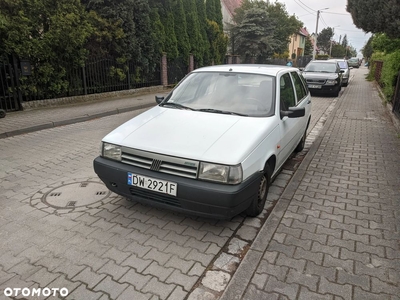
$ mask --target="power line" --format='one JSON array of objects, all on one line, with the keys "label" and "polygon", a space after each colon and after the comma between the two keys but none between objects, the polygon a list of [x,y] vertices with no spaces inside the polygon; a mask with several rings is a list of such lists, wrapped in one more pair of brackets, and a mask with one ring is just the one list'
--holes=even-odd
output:
[{"label": "power line", "polygon": [[317,11],[304,4],[301,0],[298,0],[299,2],[309,9],[315,12],[317,12]]},{"label": "power line", "polygon": [[345,15],[347,15],[347,16],[351,14],[349,13],[342,13],[328,12],[324,11],[324,13],[329,14]]},{"label": "power line", "polygon": [[[301,0],[294,0],[296,4],[302,8],[304,10],[310,14],[311,14],[315,15],[315,13],[311,12],[298,2],[296,2]],[[314,11],[313,9],[312,11]]]}]

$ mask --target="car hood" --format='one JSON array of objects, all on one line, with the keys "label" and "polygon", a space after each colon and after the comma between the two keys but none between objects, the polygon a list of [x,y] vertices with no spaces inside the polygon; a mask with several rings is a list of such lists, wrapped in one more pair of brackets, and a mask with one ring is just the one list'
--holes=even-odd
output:
[{"label": "car hood", "polygon": [[251,152],[277,125],[274,117],[247,117],[231,115],[165,108],[157,106],[136,117],[125,123],[107,135],[102,141],[131,148],[178,157],[231,165],[241,163]]},{"label": "car hood", "polygon": [[336,73],[331,73],[313,72],[303,72],[302,74],[304,78],[324,79],[334,79],[338,77],[338,74]]}]

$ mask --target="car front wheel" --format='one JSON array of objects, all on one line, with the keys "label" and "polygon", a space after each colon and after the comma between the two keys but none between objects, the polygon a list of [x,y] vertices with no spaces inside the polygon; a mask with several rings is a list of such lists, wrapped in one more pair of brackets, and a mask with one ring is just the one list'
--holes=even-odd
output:
[{"label": "car front wheel", "polygon": [[263,211],[265,204],[271,181],[271,173],[270,168],[271,167],[267,166],[264,171],[263,175],[260,180],[260,182],[258,188],[257,199],[254,199],[253,201],[247,209],[246,214],[251,217],[255,217],[257,216]]},{"label": "car front wheel", "polygon": [[299,143],[295,149],[294,151],[297,152],[301,152],[304,148],[307,134],[307,130],[306,129]]}]

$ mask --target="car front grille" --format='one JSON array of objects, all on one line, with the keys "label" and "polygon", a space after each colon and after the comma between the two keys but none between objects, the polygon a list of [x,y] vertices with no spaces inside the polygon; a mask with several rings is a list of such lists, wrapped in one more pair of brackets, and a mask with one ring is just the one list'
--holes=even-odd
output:
[{"label": "car front grille", "polygon": [[325,84],[326,80],[324,79],[309,79],[305,80],[307,81],[307,83],[313,84],[311,83],[318,84]]},{"label": "car front grille", "polygon": [[199,162],[197,161],[190,160],[148,152],[129,148],[125,147],[122,147],[122,163],[123,163],[150,170],[163,173],[189,178],[195,179],[197,178]]}]

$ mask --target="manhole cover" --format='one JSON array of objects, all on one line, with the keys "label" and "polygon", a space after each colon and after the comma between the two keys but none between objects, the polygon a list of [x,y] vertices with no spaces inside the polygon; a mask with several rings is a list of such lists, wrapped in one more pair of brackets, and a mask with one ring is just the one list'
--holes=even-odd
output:
[{"label": "manhole cover", "polygon": [[78,207],[87,206],[100,201],[106,198],[110,195],[110,191],[102,183],[85,181],[87,182],[79,182],[67,184],[57,187],[51,190],[45,194],[42,198],[42,202],[48,205],[57,209],[72,209]]}]

